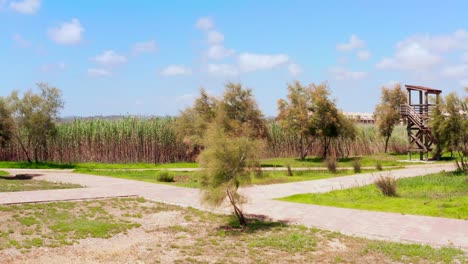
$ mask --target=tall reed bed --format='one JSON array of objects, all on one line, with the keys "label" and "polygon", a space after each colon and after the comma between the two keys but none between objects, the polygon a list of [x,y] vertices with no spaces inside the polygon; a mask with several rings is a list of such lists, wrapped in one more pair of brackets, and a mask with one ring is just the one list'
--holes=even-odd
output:
[{"label": "tall reed bed", "polygon": [[[62,123],[57,126],[57,136],[48,143],[46,150],[42,151],[40,159],[57,162],[90,162],[88,161],[111,163],[122,163],[139,162],[162,163],[178,161],[184,161],[193,159],[188,152],[184,144],[176,139],[173,127],[173,118],[148,118],[129,117],[115,120],[103,119],[99,119],[85,120],[79,119],[69,122]],[[22,153],[17,145],[12,145],[9,150],[14,154],[12,160],[24,160]]]},{"label": "tall reed bed", "polygon": [[[47,142],[46,147],[39,150],[39,157],[41,161],[68,163],[81,162],[129,163],[137,162],[154,163],[163,163],[181,161],[195,161],[195,155],[176,135],[174,128],[174,118],[170,117],[156,118],[127,117],[119,119],[78,119],[73,121],[57,124],[57,136]],[[373,154],[383,152],[384,146],[384,140],[378,136],[375,125],[357,125],[357,136],[353,139],[337,139],[333,144],[332,154],[338,157]],[[268,131],[263,157],[282,157],[297,156],[297,151],[299,147],[299,141],[297,136],[287,132],[273,120],[269,120],[267,126]],[[389,152],[403,152],[407,144],[406,132],[404,126],[397,126],[389,143]],[[26,159],[19,145],[14,141],[8,146],[0,150],[0,160],[24,161]],[[318,140],[313,143],[309,152],[309,156],[316,156],[322,154],[322,147]]]},{"label": "tall reed bed", "polygon": [[[384,151],[384,139],[378,135],[377,126],[370,124],[357,124],[356,136],[354,139],[342,138],[336,138],[332,144],[332,154],[338,157],[357,156],[381,153]],[[297,156],[299,143],[299,139],[296,135],[288,133],[274,121],[272,120],[267,124],[268,132],[265,157],[284,157]],[[394,131],[390,140],[388,151],[390,152],[405,153],[408,142],[405,126],[401,125],[395,127]],[[309,153],[310,156],[321,156],[323,149],[318,140],[312,144]]]}]

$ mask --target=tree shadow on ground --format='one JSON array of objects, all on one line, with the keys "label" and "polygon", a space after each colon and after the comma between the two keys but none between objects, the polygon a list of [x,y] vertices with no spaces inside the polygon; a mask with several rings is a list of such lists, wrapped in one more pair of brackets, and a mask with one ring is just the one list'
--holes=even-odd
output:
[{"label": "tree shadow on ground", "polygon": [[239,235],[245,233],[254,233],[258,231],[262,231],[274,229],[287,227],[289,223],[286,221],[274,221],[267,216],[261,215],[250,214],[246,215],[247,221],[247,226],[244,227],[240,225],[238,219],[234,215],[230,215],[228,223],[217,228],[218,230],[230,235]]},{"label": "tree shadow on ground", "polygon": [[14,176],[0,176],[0,179],[9,180],[30,180],[35,177],[41,176],[41,174],[18,174]]}]

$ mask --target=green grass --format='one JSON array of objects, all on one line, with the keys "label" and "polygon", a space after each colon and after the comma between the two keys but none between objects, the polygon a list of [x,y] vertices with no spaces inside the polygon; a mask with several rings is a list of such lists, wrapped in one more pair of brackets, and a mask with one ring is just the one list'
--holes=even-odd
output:
[{"label": "green grass", "polygon": [[199,164],[195,163],[184,162],[172,163],[161,164],[143,163],[126,163],[122,164],[94,163],[88,163],[66,164],[54,163],[42,162],[36,163],[20,162],[0,161],[0,168],[11,168],[15,169],[19,168],[32,169],[145,169],[172,168],[197,168]]},{"label": "green grass", "polygon": [[[162,182],[158,181],[158,177],[161,171],[159,170],[145,170],[141,171],[127,170],[104,170],[82,169],[78,169],[74,172],[102,176],[106,176],[123,179],[140,181],[154,183],[158,183],[178,186],[183,187],[195,188],[199,188],[200,186],[197,180],[199,178],[195,172],[167,172],[173,175],[176,181],[175,182]],[[180,178],[184,178],[184,181],[177,181]]]},{"label": "green grass", "polygon": [[[264,171],[262,176],[252,177],[252,184],[258,185],[262,185],[273,184],[294,182],[316,180],[330,178],[345,176],[355,174],[353,170],[339,170],[335,173],[332,173],[326,170],[307,170],[303,171],[293,171],[293,176],[288,176],[286,171]],[[377,170],[362,170],[361,173],[367,173],[374,172]]]},{"label": "green grass", "polygon": [[[0,178],[0,192],[10,192],[27,191],[42,190],[59,189],[63,189],[82,188],[83,186],[77,184],[63,183],[50,182],[46,181],[29,179],[30,180],[22,180],[12,179]],[[2,174],[0,170],[0,176],[7,176]]]},{"label": "green grass", "polygon": [[9,173],[6,171],[1,171],[0,169],[0,176],[9,176]]},{"label": "green grass", "polygon": [[468,219],[468,176],[458,173],[440,173],[405,179],[397,180],[397,191],[398,197],[385,197],[375,185],[371,185],[355,188],[334,191],[321,194],[300,194],[279,199],[285,201],[312,204],[368,210],[420,215],[461,219]]},{"label": "green grass", "polygon": [[426,245],[394,243],[390,242],[374,241],[376,242],[370,242],[367,246],[363,251],[366,252],[372,251],[381,253],[397,261],[412,262],[414,263],[419,261],[422,259],[435,263],[451,263],[453,259],[464,252],[459,249],[448,247],[442,247],[437,249]]},{"label": "green grass", "polygon": [[20,168],[31,169],[73,169],[75,165],[71,164],[66,164],[52,163],[42,162],[36,163],[20,162],[4,161],[0,161],[0,168],[9,168],[16,169]]},{"label": "green grass", "polygon": [[[262,167],[286,167],[288,163],[293,167],[324,167],[324,163],[320,157],[309,157],[302,161],[298,158],[278,158],[266,159],[262,160]],[[407,160],[407,154],[380,154],[376,155],[370,155],[361,157],[361,167],[375,167],[379,161],[384,166],[405,166],[418,163],[399,162],[399,160]],[[354,158],[342,158],[337,160],[337,167],[352,167]]]},{"label": "green grass", "polygon": [[[127,170],[104,170],[82,169],[78,169],[74,172],[81,173],[102,176],[107,176],[116,178],[141,181],[153,183],[158,183],[191,188],[200,188],[201,186],[199,181],[200,177],[200,172],[191,172],[187,171],[177,172],[167,172],[174,177],[174,182],[166,182],[158,181],[158,177],[161,171],[162,170],[145,170],[141,171]],[[252,176],[252,180],[249,184],[260,185],[273,184],[303,181],[314,180],[344,176],[354,174],[353,170],[340,170],[335,173],[331,173],[325,170],[311,170],[309,171],[295,171],[293,176],[287,176],[287,171],[264,171],[261,176]],[[372,172],[376,170],[363,170],[362,173]]]}]

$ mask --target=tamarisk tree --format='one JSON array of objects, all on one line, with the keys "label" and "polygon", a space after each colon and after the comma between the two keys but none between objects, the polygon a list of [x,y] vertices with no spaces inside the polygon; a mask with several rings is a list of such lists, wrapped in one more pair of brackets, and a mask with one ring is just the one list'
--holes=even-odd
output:
[{"label": "tamarisk tree", "polygon": [[406,103],[407,99],[407,95],[402,89],[400,84],[396,84],[393,88],[382,87],[381,103],[376,106],[375,110],[374,115],[376,119],[377,127],[380,135],[385,138],[385,154],[388,149],[388,143],[391,136],[393,132],[394,128],[400,121],[400,105]]}]

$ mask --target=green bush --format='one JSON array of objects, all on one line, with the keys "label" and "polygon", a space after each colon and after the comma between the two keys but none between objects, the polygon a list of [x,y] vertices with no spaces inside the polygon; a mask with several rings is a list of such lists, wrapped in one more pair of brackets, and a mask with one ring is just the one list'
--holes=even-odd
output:
[{"label": "green bush", "polygon": [[381,161],[377,161],[376,164],[376,168],[378,171],[382,171],[383,169],[382,162]]},{"label": "green bush", "polygon": [[352,165],[355,173],[360,173],[361,171],[361,158],[354,158],[352,162]]},{"label": "green bush", "polygon": [[337,171],[337,162],[335,157],[328,157],[325,162],[328,170],[329,172],[336,173]]},{"label": "green bush", "polygon": [[173,175],[168,171],[160,171],[158,177],[157,175],[157,180],[161,182],[174,182],[174,175]]}]

